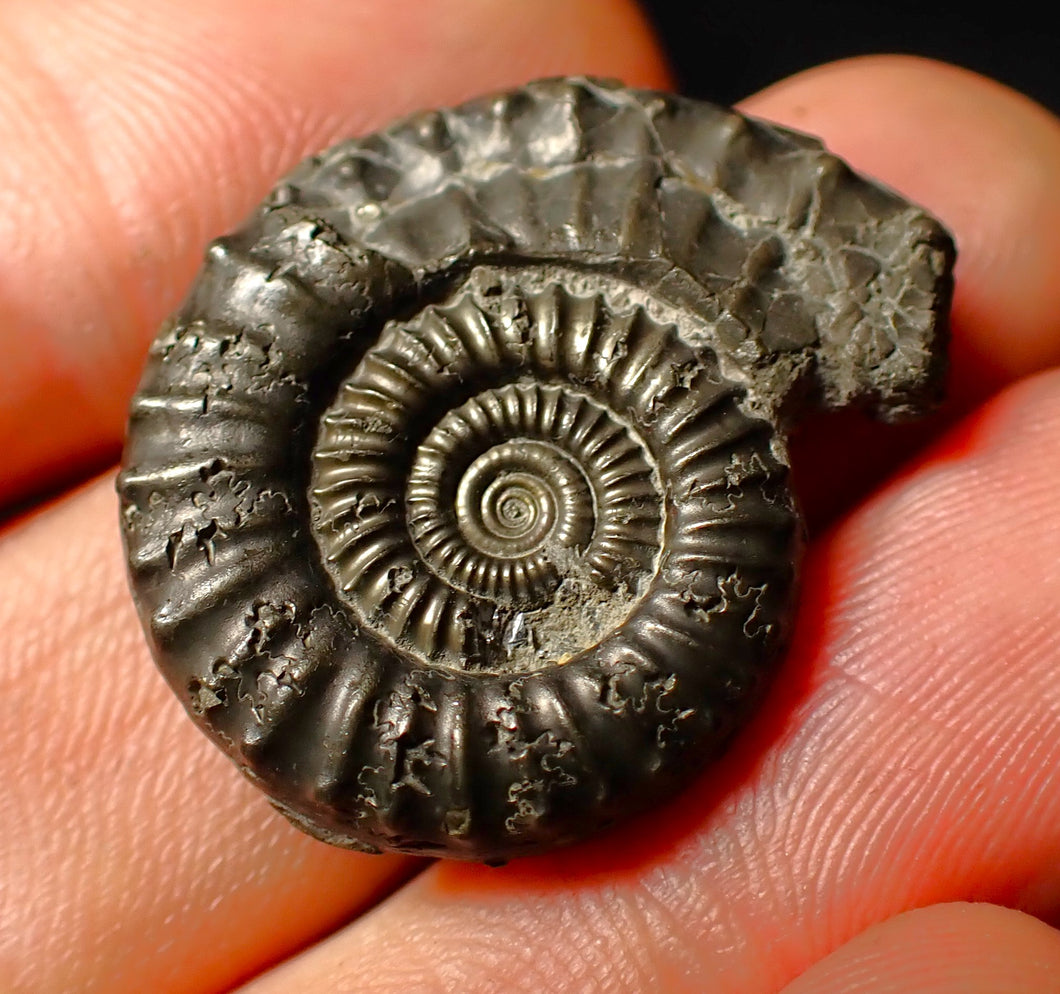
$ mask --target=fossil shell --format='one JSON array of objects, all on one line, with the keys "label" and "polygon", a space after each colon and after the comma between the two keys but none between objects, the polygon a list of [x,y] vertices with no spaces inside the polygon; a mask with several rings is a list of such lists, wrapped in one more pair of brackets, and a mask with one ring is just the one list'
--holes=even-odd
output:
[{"label": "fossil shell", "polygon": [[704,103],[582,79],[548,80],[449,110],[416,115],[368,138],[343,143],[301,165],[239,232],[214,243],[188,300],[156,338],[132,412],[119,493],[134,592],[160,668],[197,722],[298,826],[335,845],[495,861],[574,840],[661,799],[696,775],[746,719],[779,659],[793,609],[800,526],[788,486],[783,424],[800,406],[860,404],[887,418],[914,413],[938,395],[953,246],[925,213],[854,174],[812,140]]}]

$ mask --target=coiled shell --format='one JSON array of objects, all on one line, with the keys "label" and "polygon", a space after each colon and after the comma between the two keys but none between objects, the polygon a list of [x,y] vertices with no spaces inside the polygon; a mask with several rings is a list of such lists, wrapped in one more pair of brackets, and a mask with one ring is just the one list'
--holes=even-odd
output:
[{"label": "coiled shell", "polygon": [[938,224],[893,194],[859,178],[812,140],[703,103],[582,79],[552,80],[408,120],[310,159],[285,181],[240,232],[214,243],[189,298],[156,339],[132,411],[119,493],[134,592],[159,665],[192,716],[292,821],[335,845],[496,861],[574,840],[658,800],[694,776],[750,714],[782,650],[793,606],[799,537],[781,427],[797,406],[863,404],[885,417],[912,414],[937,396],[953,246]]}]

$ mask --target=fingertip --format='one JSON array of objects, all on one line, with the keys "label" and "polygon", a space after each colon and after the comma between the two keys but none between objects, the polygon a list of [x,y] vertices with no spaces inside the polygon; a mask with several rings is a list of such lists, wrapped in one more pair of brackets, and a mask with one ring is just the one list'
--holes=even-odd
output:
[{"label": "fingertip", "polygon": [[783,994],[999,994],[1033,991],[1042,994],[1060,991],[1060,933],[1036,919],[1020,912],[990,904],[953,903],[930,906],[901,914],[870,928],[813,966],[785,988]]}]

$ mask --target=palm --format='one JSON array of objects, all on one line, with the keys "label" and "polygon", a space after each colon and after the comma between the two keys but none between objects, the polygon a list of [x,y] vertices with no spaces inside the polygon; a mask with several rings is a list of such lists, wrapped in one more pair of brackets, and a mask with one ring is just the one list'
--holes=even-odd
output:
[{"label": "palm", "polygon": [[[1040,921],[994,907],[941,904],[973,898],[1024,909],[1048,921],[1057,909],[1057,718],[1055,602],[1060,583],[1060,531],[1053,523],[1060,448],[1060,379],[1043,371],[1060,357],[1057,317],[1060,203],[1050,179],[1060,164],[1060,126],[1041,110],[987,82],[929,64],[883,60],[829,67],[753,98],[744,109],[823,136],[834,151],[933,210],[955,230],[961,252],[955,305],[954,398],[944,419],[964,421],[914,462],[915,432],[884,460],[871,425],[808,425],[798,448],[801,491],[817,529],[795,643],[768,707],[722,764],[681,800],[596,843],[496,870],[450,865],[430,867],[364,919],[355,916],[426,864],[333,851],[290,830],[188,722],[151,666],[125,586],[110,474],[9,527],[0,538],[0,614],[9,649],[0,679],[10,705],[0,742],[10,773],[0,860],[0,971],[17,991],[217,991],[260,974],[252,990],[776,991],[816,962],[791,991],[848,990],[859,963],[931,990],[1045,989],[1060,962],[1060,938]],[[294,21],[280,3],[245,5],[84,3],[64,19],[65,4],[0,3],[0,38],[25,40],[0,49],[0,126],[7,254],[0,290],[9,345],[0,396],[7,471],[0,487],[9,504],[114,453],[145,342],[191,278],[204,240],[237,222],[277,175],[308,151],[420,105],[438,104],[534,76],[579,70],[660,86],[665,80],[632,13],[617,3],[441,4],[402,23],[391,5],[311,3]],[[539,51],[522,40],[546,29],[550,44]],[[270,972],[273,963],[306,946],[304,955]],[[825,483],[812,467],[837,464]]]}]

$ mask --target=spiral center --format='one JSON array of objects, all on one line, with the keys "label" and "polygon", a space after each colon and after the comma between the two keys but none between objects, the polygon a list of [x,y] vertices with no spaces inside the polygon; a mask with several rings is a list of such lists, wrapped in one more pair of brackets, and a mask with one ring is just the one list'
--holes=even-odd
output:
[{"label": "spiral center", "polygon": [[[570,490],[579,483],[574,469],[562,454],[539,442],[527,439],[494,446],[473,461],[460,480],[455,503],[457,524],[465,540],[483,555],[506,559],[523,557],[539,550],[553,537],[558,525],[576,511]],[[566,542],[562,533],[558,541]]]},{"label": "spiral center", "polygon": [[518,540],[536,532],[534,526],[539,517],[554,518],[554,505],[548,490],[539,481],[524,477],[515,480],[510,476],[493,481],[483,496],[481,504],[482,522],[492,535],[511,540]]},{"label": "spiral center", "polygon": [[505,492],[499,500],[502,528],[505,524],[519,532],[525,531],[527,524],[531,523],[536,514],[536,510],[532,500],[532,496],[526,492],[518,490],[514,493]]},{"label": "spiral center", "polygon": [[412,537],[425,561],[449,582],[473,595],[526,610],[548,604],[563,574],[560,562],[583,551],[591,541],[596,523],[594,490],[576,460],[553,441],[520,435],[505,425],[500,435],[517,435],[498,442],[491,430],[481,435],[465,430],[478,405],[517,393],[488,393],[442,419],[421,445],[411,471],[408,499]]}]

